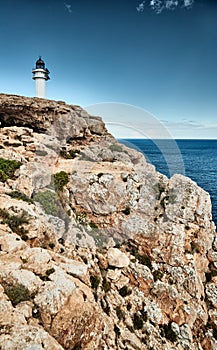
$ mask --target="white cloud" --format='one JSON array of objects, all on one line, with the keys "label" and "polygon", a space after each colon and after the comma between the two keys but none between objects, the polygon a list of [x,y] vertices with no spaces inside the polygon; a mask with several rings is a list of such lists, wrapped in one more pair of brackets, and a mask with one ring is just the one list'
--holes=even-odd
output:
[{"label": "white cloud", "polygon": [[[159,14],[164,10],[174,10],[178,7],[183,7],[188,9],[192,7],[194,2],[194,0],[149,0],[148,5],[158,14]],[[143,1],[136,7],[137,11],[138,12],[143,12],[145,8],[145,1]]]},{"label": "white cloud", "polygon": [[184,7],[188,7],[187,8],[192,6],[194,2],[194,0],[184,0]]},{"label": "white cloud", "polygon": [[189,138],[190,139],[216,139],[217,131],[217,124],[201,123],[196,121],[184,119],[181,120],[172,122],[172,121],[165,120],[161,120],[161,121],[165,127],[169,130],[170,134],[175,138],[185,139]]},{"label": "white cloud", "polygon": [[92,115],[101,116],[105,122],[108,129],[115,137],[124,139],[129,138],[139,138],[162,139],[216,139],[217,131],[217,122],[212,124],[202,120],[193,119],[188,117],[175,115],[169,119],[160,120],[150,113],[139,107],[117,102],[105,102],[87,106],[84,108]]},{"label": "white cloud", "polygon": [[170,9],[171,10],[175,9],[178,5],[178,0],[167,0],[165,3],[165,5],[166,9]]},{"label": "white cloud", "polygon": [[165,6],[164,1],[160,0],[151,0],[150,3],[150,5],[154,11],[158,14],[160,14],[163,10]]},{"label": "white cloud", "polygon": [[69,13],[72,13],[72,8],[71,10],[72,5],[70,4],[64,3],[64,5],[66,9]]},{"label": "white cloud", "polygon": [[138,12],[143,12],[145,7],[145,1],[142,1],[136,8]]}]

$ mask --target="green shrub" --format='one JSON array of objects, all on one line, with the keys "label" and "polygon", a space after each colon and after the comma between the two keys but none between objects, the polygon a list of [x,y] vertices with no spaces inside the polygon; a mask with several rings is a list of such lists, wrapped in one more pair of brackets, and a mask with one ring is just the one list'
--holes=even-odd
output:
[{"label": "green shrub", "polygon": [[109,146],[109,149],[113,152],[123,152],[123,150],[121,146],[117,144],[113,144]]},{"label": "green shrub", "polygon": [[98,227],[96,223],[92,221],[90,223],[89,221],[89,226],[90,226],[92,230],[97,229],[98,229]]},{"label": "green shrub", "polygon": [[146,255],[139,254],[138,249],[136,248],[132,248],[131,252],[139,262],[140,264],[145,265],[151,270],[152,270],[152,266],[150,258]]},{"label": "green shrub", "polygon": [[39,156],[46,156],[48,153],[44,150],[36,150],[36,155]]},{"label": "green shrub", "polygon": [[45,190],[47,191],[39,192],[36,195],[35,193],[34,199],[35,201],[40,203],[42,207],[46,214],[55,216],[58,215],[59,209],[58,203],[58,199],[56,193],[49,190]]},{"label": "green shrub", "polygon": [[91,286],[93,289],[97,289],[99,285],[100,281],[99,277],[97,276],[90,276],[90,280]]},{"label": "green shrub", "polygon": [[148,269],[152,269],[152,266],[151,261],[149,257],[144,255],[138,255],[138,256],[137,258],[140,263],[147,266],[148,267],[150,268]]},{"label": "green shrub", "polygon": [[21,302],[23,301],[27,301],[31,299],[31,296],[27,288],[21,284],[16,284],[18,285],[6,285],[4,288],[6,294],[11,302],[13,306],[15,306]]},{"label": "green shrub", "polygon": [[135,313],[133,317],[133,321],[134,329],[137,329],[138,330],[143,328],[143,320],[142,316],[137,313]]},{"label": "green shrub", "polygon": [[111,290],[111,284],[104,276],[102,283],[102,287],[105,292],[106,293]]},{"label": "green shrub", "polygon": [[14,178],[14,174],[16,170],[20,167],[22,163],[15,160],[9,160],[2,158],[0,158],[0,181],[5,182],[8,178],[12,179]]},{"label": "green shrub", "polygon": [[54,273],[55,271],[55,269],[53,268],[48,269],[46,272],[47,277],[48,276]]},{"label": "green shrub", "polygon": [[60,151],[60,156],[63,158],[68,159],[72,159],[76,158],[76,156],[81,152],[78,150],[72,150],[72,149],[68,151],[67,151],[65,147],[61,147],[63,148]]},{"label": "green shrub", "polygon": [[33,200],[23,193],[20,192],[16,190],[14,191],[13,191],[7,194],[10,196],[10,197],[16,199],[25,201],[29,203],[33,203]]},{"label": "green shrub", "polygon": [[1,169],[0,171],[0,182],[6,182],[7,181],[8,177]]},{"label": "green shrub", "polygon": [[125,318],[125,314],[124,313],[118,305],[115,310],[116,310],[116,314],[119,320],[124,320]]},{"label": "green shrub", "polygon": [[132,292],[127,286],[123,286],[119,291],[119,294],[123,297],[125,297],[131,294],[132,294]]},{"label": "green shrub", "polygon": [[18,147],[22,145],[22,143],[18,142],[13,142],[5,141],[4,144],[4,146],[13,147]]},{"label": "green shrub", "polygon": [[69,176],[66,172],[62,171],[53,175],[54,183],[54,187],[56,191],[62,191],[64,187],[69,181]]},{"label": "green shrub", "polygon": [[10,215],[6,210],[2,209],[0,209],[0,217],[2,217],[2,222],[10,227],[12,231],[18,234],[23,238],[24,235],[25,237],[26,232],[22,226],[29,223],[29,218],[27,212],[23,210],[21,214],[17,215]]},{"label": "green shrub", "polygon": [[69,152],[68,152],[70,156],[71,159],[75,158],[80,152],[80,150],[69,150]]}]

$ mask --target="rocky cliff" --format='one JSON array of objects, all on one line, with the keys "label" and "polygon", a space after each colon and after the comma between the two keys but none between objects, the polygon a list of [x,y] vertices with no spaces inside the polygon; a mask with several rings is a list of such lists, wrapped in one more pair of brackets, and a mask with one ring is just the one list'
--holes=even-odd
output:
[{"label": "rocky cliff", "polygon": [[36,350],[121,349],[125,350],[142,349],[159,350],[164,349],[213,350],[217,348],[217,238],[211,215],[210,196],[187,177],[176,175],[169,179],[157,172],[153,166],[147,163],[143,155],[118,143],[107,131],[101,118],[89,115],[82,108],[55,101],[0,94],[0,294],[0,349],[5,350]]}]

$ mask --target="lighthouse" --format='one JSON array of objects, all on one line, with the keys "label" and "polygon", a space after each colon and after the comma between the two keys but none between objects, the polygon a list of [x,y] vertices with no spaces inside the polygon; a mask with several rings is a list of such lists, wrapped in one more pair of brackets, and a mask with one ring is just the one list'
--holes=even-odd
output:
[{"label": "lighthouse", "polygon": [[46,98],[46,81],[50,79],[49,76],[49,71],[46,67],[45,69],[45,64],[40,55],[39,58],[36,62],[36,66],[35,67],[32,71],[33,75],[33,79],[35,80],[36,88],[36,97],[42,98]]}]

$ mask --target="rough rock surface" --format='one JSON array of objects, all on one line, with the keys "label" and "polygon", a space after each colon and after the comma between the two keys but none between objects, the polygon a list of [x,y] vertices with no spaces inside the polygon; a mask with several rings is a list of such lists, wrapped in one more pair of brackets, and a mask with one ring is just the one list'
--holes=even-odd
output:
[{"label": "rough rock surface", "polygon": [[[194,350],[217,350],[217,238],[211,215],[211,204],[209,195],[188,178],[175,174],[170,180],[157,172],[153,166],[147,163],[143,155],[120,144],[108,133],[102,120],[98,117],[88,115],[82,108],[55,101],[0,94],[0,321],[0,346],[1,350],[64,349],[107,350],[111,349]],[[18,168],[10,169],[15,164]]]}]

